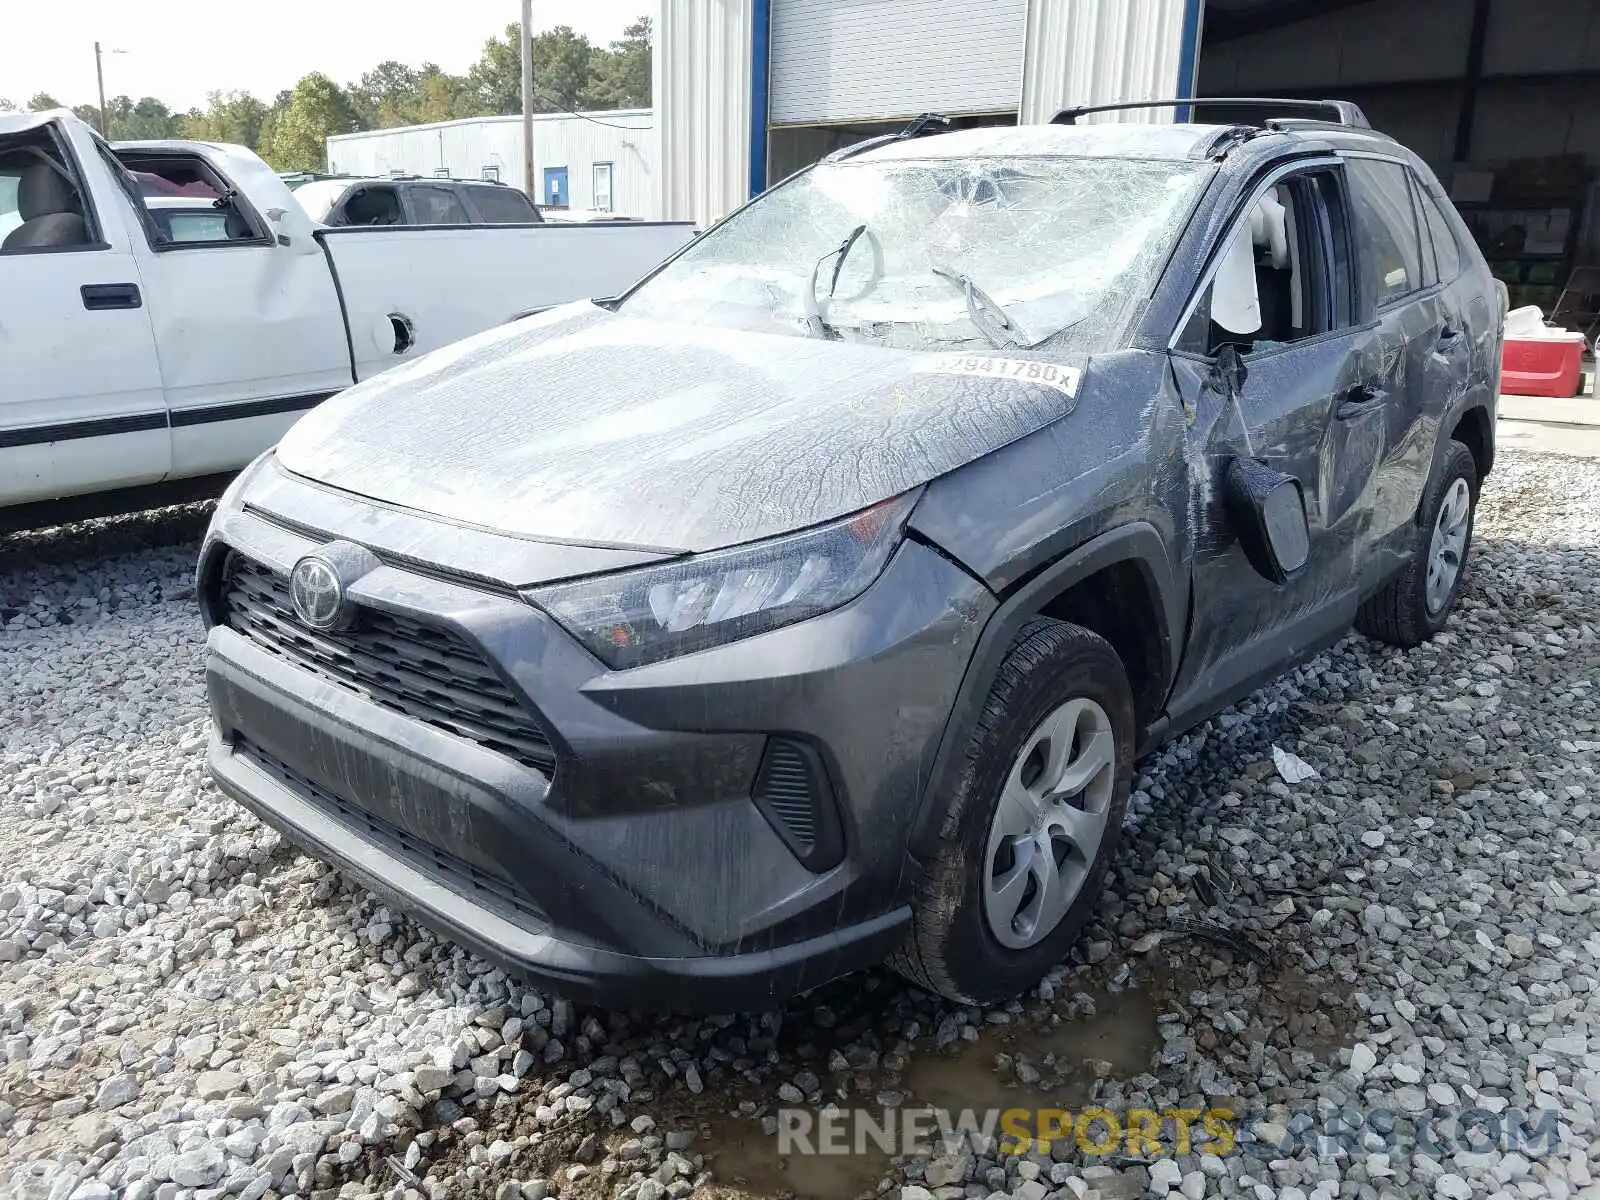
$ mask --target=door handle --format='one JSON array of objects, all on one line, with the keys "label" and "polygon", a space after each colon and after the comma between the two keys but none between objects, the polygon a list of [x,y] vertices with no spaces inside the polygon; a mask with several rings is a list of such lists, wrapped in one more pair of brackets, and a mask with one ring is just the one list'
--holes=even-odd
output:
[{"label": "door handle", "polygon": [[91,311],[98,311],[122,309],[136,309],[142,307],[142,298],[139,287],[131,282],[111,284],[86,284],[79,287],[84,309]]},{"label": "door handle", "polygon": [[1444,353],[1451,353],[1461,344],[1463,337],[1462,331],[1450,325],[1444,325],[1436,341],[1436,349]]},{"label": "door handle", "polygon": [[1349,388],[1339,396],[1335,412],[1337,419],[1342,420],[1354,419],[1376,408],[1382,402],[1382,393],[1364,383]]}]

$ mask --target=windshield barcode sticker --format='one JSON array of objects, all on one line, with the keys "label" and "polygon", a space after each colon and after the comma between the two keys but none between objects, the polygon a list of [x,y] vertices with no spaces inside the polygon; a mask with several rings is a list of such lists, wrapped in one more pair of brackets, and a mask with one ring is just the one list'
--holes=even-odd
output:
[{"label": "windshield barcode sticker", "polygon": [[1081,376],[1081,369],[1037,360],[965,355],[938,355],[922,359],[913,370],[922,373],[948,374],[1012,380],[1053,389],[1070,398],[1075,398]]}]

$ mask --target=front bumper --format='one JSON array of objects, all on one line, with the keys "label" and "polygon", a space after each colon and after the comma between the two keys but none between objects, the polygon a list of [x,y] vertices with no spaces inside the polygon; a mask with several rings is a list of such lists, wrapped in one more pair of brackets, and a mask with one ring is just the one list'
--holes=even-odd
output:
[{"label": "front bumper", "polygon": [[[544,615],[512,596],[390,561],[363,578],[350,593],[360,605],[449,630],[479,650],[525,703],[554,746],[555,766],[545,770],[388,708],[223,624],[210,630],[206,680],[215,724],[209,760],[219,787],[290,837],[465,946],[568,995],[624,1007],[728,1011],[763,1006],[882,958],[902,938],[912,878],[905,840],[960,680],[992,601],[981,587],[934,552],[907,542],[873,589],[840,611],[741,643],[627,672],[609,672]],[[842,830],[843,858],[823,870],[811,871],[750,796],[771,735],[812,746],[828,777]],[[200,572],[204,588],[230,549],[279,573],[325,540],[244,509],[219,514]]]}]

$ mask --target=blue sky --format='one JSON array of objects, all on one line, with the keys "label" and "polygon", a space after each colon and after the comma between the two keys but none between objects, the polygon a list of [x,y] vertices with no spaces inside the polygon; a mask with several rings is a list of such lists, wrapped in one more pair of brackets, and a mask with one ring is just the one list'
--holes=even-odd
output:
[{"label": "blue sky", "polygon": [[[0,97],[21,104],[41,90],[69,104],[95,103],[94,41],[126,52],[105,56],[106,94],[156,95],[177,110],[201,104],[209,90],[248,90],[267,100],[307,72],[319,70],[344,83],[379,61],[392,58],[413,64],[432,59],[451,71],[463,71],[478,55],[484,40],[520,18],[520,0],[273,0],[271,4],[211,5],[175,0],[61,0],[43,4],[7,3],[0,46]],[[611,41],[636,16],[654,12],[657,0],[534,0],[535,29],[567,24],[600,44]]]}]

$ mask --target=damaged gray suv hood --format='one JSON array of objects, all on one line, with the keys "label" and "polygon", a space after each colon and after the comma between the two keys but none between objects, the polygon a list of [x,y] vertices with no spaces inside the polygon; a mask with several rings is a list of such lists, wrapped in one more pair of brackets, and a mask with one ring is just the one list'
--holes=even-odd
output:
[{"label": "damaged gray suv hood", "polygon": [[914,487],[1032,432],[1072,409],[1078,370],[999,354],[923,354],[854,344],[636,319],[580,303],[493,330],[351,387],[301,419],[279,444],[278,461],[293,474],[370,498],[521,536],[675,551],[699,551],[754,540],[835,518]]}]

